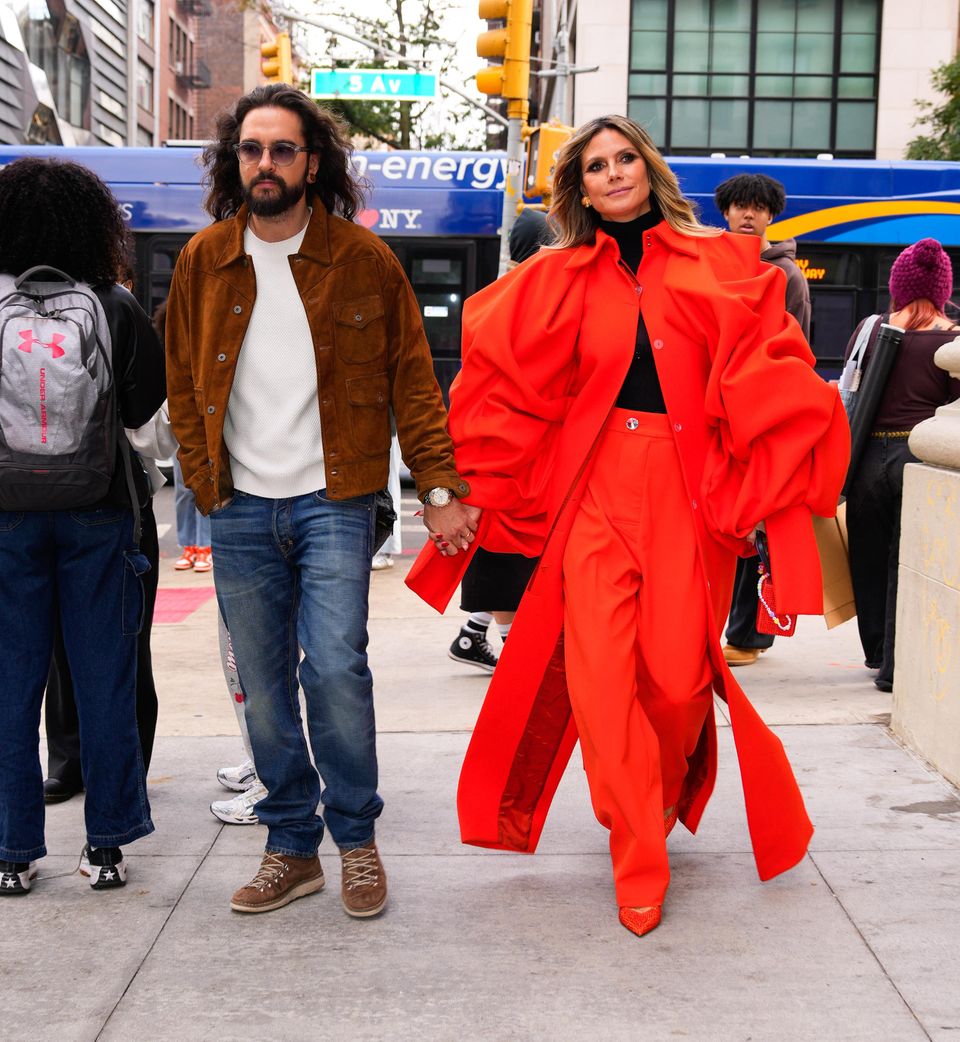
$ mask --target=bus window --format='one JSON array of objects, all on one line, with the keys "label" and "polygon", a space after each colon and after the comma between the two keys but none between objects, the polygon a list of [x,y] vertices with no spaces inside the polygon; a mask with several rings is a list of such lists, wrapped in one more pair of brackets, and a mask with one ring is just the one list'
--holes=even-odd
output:
[{"label": "bus window", "polygon": [[141,233],[136,236],[138,264],[137,296],[147,313],[152,315],[156,309],[167,297],[176,261],[181,250],[189,239],[190,235],[157,234]]},{"label": "bus window", "polygon": [[435,240],[418,241],[409,239],[401,243],[390,241],[406,271],[420,306],[424,327],[433,358],[435,374],[446,402],[448,398],[449,387],[461,365],[461,323],[463,302],[476,288],[477,244],[467,241],[439,242]]},{"label": "bus window", "polygon": [[827,378],[838,377],[847,343],[851,334],[862,316],[857,315],[857,294],[855,290],[823,289],[811,294],[811,344],[815,354],[818,371]]},{"label": "bus window", "polygon": [[423,283],[463,286],[463,265],[461,260],[455,260],[449,257],[414,257],[412,265],[411,280],[414,285]]}]

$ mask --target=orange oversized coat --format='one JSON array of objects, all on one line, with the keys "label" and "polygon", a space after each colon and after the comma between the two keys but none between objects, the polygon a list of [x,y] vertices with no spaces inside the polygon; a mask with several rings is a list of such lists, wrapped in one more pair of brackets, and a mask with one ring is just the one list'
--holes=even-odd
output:
[{"label": "orange oversized coat", "polygon": [[[577,739],[564,676],[561,562],[566,539],[597,438],[624,381],[634,350],[638,313],[642,310],[678,450],[698,539],[703,578],[717,621],[708,641],[716,691],[728,704],[742,777],[748,822],[759,875],[765,880],[793,866],[805,853],[813,829],[780,741],[763,723],[724,663],[718,637],[728,610],[737,555],[752,552],[744,538],[760,520],[765,520],[780,610],[818,615],[822,610],[821,579],[810,514],[833,515],[849,457],[848,425],[836,391],[814,373],[812,355],[794,319],[784,311],[784,273],[759,261],[759,240],[749,236],[688,237],[661,223],[645,233],[644,256],[635,280],[622,268],[616,242],[599,230],[594,244],[566,250],[547,249],[471,298],[464,307],[464,366],[451,390],[450,430],[455,444],[457,469],[471,484],[470,502],[484,508],[476,546],[541,556],[490,685],[461,772],[458,805],[463,842],[533,853],[555,790]],[[711,708],[692,759],[678,810],[685,825],[695,831],[714,784],[716,765],[715,719]],[[470,556],[443,557],[428,543],[406,581],[424,599],[443,611]]]}]

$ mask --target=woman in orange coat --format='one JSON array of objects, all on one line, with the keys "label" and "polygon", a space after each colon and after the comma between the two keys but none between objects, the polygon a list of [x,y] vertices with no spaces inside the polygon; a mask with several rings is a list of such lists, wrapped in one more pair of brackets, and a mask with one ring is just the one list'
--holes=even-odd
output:
[{"label": "woman in orange coat", "polygon": [[[802,858],[813,830],[781,745],[755,713],[725,666],[718,639],[729,602],[737,555],[749,555],[759,524],[766,523],[780,610],[819,614],[823,603],[810,512],[833,516],[850,449],[847,425],[836,391],[813,373],[811,353],[795,321],[784,309],[784,273],[760,262],[758,240],[702,227],[645,130],[622,116],[592,120],[575,134],[558,156],[551,213],[559,241],[468,301],[464,313],[464,366],[451,391],[450,425],[460,471],[471,483],[470,503],[483,511],[474,545],[541,556],[495,673],[463,767],[458,800],[463,841],[512,850],[534,851],[555,788],[578,737],[596,816],[608,829],[620,923],[640,935],[658,926],[669,879],[666,837],[678,817],[693,832],[711,792],[716,770],[713,690],[728,701],[744,784],[749,826],[761,878],[786,870]],[[439,543],[426,548],[407,582],[436,607],[445,604],[469,555]]]}]

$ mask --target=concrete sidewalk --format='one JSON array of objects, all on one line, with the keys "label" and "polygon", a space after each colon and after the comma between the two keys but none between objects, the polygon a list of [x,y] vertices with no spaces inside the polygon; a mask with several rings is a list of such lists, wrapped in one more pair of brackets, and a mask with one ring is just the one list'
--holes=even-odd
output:
[{"label": "concrete sidewalk", "polygon": [[[960,1020],[960,800],[956,791],[895,742],[886,727],[890,699],[876,692],[861,661],[854,623],[828,633],[818,620],[803,620],[798,637],[784,641],[737,676],[787,746],[817,830],[809,855],[793,872],[761,885],[752,862],[730,731],[721,717],[719,782],[697,838],[678,828],[670,840],[673,880],[660,929],[640,940],[618,926],[604,832],[594,819],[576,753],[561,786],[535,858],[460,846],[455,815],[456,774],[488,679],[445,657],[459,623],[459,612],[440,619],[401,584],[409,560],[372,577],[371,657],[376,681],[384,813],[377,830],[390,881],[391,905],[379,920],[351,921],[340,908],[338,859],[328,839],[321,850],[327,890],[269,915],[245,917],[229,911],[229,895],[256,870],[264,830],[223,826],[206,807],[226,795],[214,780],[216,767],[242,758],[219,668],[214,602],[210,599],[181,622],[157,625],[154,644],[161,704],[159,735],[149,785],[157,833],[127,848],[131,872],[125,890],[95,894],[74,870],[84,835],[81,800],[48,808],[48,856],[30,896],[2,903],[3,991],[0,1040],[294,1040],[649,1039],[896,1042],[958,1038]],[[164,588],[204,588],[210,577],[175,575],[166,560],[161,577]]]}]

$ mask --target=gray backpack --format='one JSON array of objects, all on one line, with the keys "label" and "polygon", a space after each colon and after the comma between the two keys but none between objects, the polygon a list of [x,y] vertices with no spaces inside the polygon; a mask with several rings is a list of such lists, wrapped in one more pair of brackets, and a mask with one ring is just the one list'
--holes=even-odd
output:
[{"label": "gray backpack", "polygon": [[118,443],[123,434],[114,387],[111,338],[103,306],[88,285],[79,283],[57,269],[35,266],[17,278],[0,273],[0,509],[10,511],[68,509],[94,505],[108,493],[116,463]]}]

